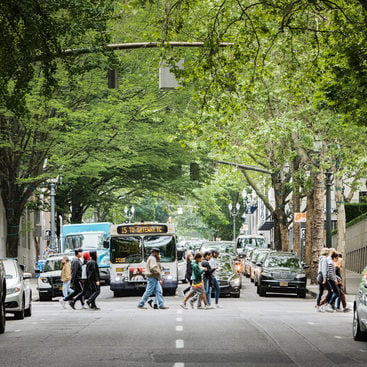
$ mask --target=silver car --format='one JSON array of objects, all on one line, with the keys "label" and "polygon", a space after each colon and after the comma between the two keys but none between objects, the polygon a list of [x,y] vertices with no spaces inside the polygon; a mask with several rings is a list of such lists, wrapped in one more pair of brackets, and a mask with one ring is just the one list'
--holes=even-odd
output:
[{"label": "silver car", "polygon": [[353,323],[353,337],[355,341],[367,340],[367,266],[362,273],[361,280],[358,292],[355,299],[353,308],[354,312]]},{"label": "silver car", "polygon": [[6,290],[5,309],[6,313],[13,313],[16,320],[17,319],[24,319],[25,316],[31,316],[31,306],[32,294],[31,289],[29,284],[29,280],[33,275],[29,273],[24,273],[21,267],[16,260],[12,259],[4,259],[3,264],[5,269],[6,277],[6,284],[7,292]]}]

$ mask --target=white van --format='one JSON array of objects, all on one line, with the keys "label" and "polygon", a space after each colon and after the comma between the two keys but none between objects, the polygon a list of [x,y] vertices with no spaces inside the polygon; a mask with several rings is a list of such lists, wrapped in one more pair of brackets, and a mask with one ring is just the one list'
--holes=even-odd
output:
[{"label": "white van", "polygon": [[253,248],[266,248],[270,247],[266,244],[266,240],[264,236],[260,235],[239,235],[236,240],[236,245],[238,254],[246,254],[247,250]]}]

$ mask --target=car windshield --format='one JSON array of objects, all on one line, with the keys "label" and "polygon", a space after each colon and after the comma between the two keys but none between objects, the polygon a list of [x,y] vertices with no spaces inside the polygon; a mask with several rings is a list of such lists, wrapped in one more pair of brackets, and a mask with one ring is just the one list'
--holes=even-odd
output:
[{"label": "car windshield", "polygon": [[219,269],[220,267],[220,272],[233,272],[232,264],[231,262],[231,258],[228,256],[221,256],[217,258],[217,262]]},{"label": "car windshield", "polygon": [[17,276],[17,271],[15,263],[12,261],[3,261],[4,266],[6,275],[7,280],[8,279],[15,279]]},{"label": "car windshield", "polygon": [[78,248],[86,249],[103,250],[103,243],[106,239],[105,233],[101,232],[87,232],[71,235],[65,235],[65,251],[74,250]]},{"label": "car windshield", "polygon": [[162,263],[167,262],[171,262],[175,261],[176,255],[176,241],[175,236],[166,235],[168,236],[145,236],[143,239],[144,247],[145,261],[151,253],[151,251],[154,247],[160,249],[160,254],[161,258],[160,260]]},{"label": "car windshield", "polygon": [[141,238],[137,237],[111,237],[111,263],[139,263],[143,261],[141,246]]},{"label": "car windshield", "polygon": [[62,263],[61,259],[48,259],[45,263],[43,270],[43,272],[57,271],[62,269]]},{"label": "car windshield", "polygon": [[276,267],[295,268],[300,268],[301,266],[300,261],[297,257],[291,256],[271,256],[267,259],[266,264],[266,266],[271,267]]}]

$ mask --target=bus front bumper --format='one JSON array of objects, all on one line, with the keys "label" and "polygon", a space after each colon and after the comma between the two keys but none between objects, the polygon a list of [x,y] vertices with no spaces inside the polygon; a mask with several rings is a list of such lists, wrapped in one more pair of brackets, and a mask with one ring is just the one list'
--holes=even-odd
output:
[{"label": "bus front bumper", "polygon": [[[120,281],[113,281],[111,278],[110,283],[110,290],[113,291],[125,291],[134,290],[145,289],[146,287],[146,282],[136,282],[124,281],[118,280]],[[174,280],[164,280],[162,286],[163,290],[167,290],[171,289],[174,290],[177,288],[178,282]]]}]

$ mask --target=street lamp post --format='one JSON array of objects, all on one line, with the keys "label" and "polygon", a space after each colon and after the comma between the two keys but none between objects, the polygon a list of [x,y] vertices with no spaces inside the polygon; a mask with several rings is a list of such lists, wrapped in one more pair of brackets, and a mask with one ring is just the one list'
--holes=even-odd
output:
[{"label": "street lamp post", "polygon": [[124,209],[125,215],[126,215],[128,219],[128,223],[131,223],[131,220],[134,216],[135,210],[134,206],[131,206],[130,210],[128,207],[125,207]]},{"label": "street lamp post", "polygon": [[59,175],[57,178],[53,179],[49,179],[48,182],[50,185],[50,248],[54,250],[55,250],[56,246],[56,232],[55,227],[56,229],[55,220],[56,214],[55,205],[56,185],[60,182],[61,184],[61,178]]},{"label": "street lamp post", "polygon": [[238,202],[233,208],[233,206],[231,202],[228,206],[229,211],[233,218],[233,241],[235,241],[236,237],[236,217],[239,213],[240,205]]},{"label": "street lamp post", "polygon": [[331,249],[332,245],[332,236],[331,209],[331,194],[332,178],[332,174],[329,170],[325,172],[326,180],[326,184],[325,182],[326,188],[326,247]]}]

